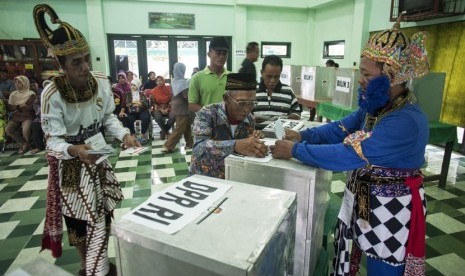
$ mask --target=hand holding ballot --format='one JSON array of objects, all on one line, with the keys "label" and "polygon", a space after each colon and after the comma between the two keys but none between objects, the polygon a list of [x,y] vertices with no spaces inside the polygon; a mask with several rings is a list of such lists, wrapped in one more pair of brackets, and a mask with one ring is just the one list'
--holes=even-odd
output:
[{"label": "hand holding ballot", "polygon": [[293,141],[285,140],[277,140],[274,146],[270,146],[270,148],[273,158],[280,159],[288,159],[292,158],[292,150],[294,143]]},{"label": "hand holding ballot", "polygon": [[245,156],[261,157],[265,157],[268,153],[268,148],[263,141],[262,142],[259,138],[252,136],[247,138],[243,139],[236,140],[234,147],[234,152]]},{"label": "hand holding ballot", "polygon": [[301,142],[302,138],[300,132],[285,128],[285,134],[283,138],[281,139],[293,141],[296,142]]}]

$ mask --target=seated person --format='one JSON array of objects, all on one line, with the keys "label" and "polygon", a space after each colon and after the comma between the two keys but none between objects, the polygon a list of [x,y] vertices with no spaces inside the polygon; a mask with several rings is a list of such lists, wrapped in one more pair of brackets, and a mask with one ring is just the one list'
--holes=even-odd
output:
[{"label": "seated person", "polygon": [[236,153],[242,155],[258,157],[263,157],[267,155],[268,149],[260,139],[262,135],[260,131],[254,130],[255,122],[251,113],[250,113],[255,104],[256,85],[256,81],[252,75],[239,73],[227,74],[226,90],[221,103],[216,103],[204,106],[196,115],[193,128],[194,138],[194,145],[191,159],[190,174],[198,174],[225,179],[225,173],[224,160],[229,154]]},{"label": "seated person", "polygon": [[5,132],[20,145],[19,154],[23,154],[28,150],[30,143],[31,129],[32,121],[34,118],[33,104],[36,97],[36,92],[29,90],[30,86],[28,78],[25,76],[18,76],[14,79],[17,91],[16,90],[11,93],[8,101],[7,110],[12,113],[11,118],[6,127]]},{"label": "seated person", "polygon": [[45,148],[44,133],[41,126],[41,97],[42,89],[38,85],[37,80],[30,78],[30,89],[36,93],[36,97],[33,103],[33,108],[35,116],[32,122],[31,131],[31,141],[32,149],[30,152],[31,154],[35,154],[44,150]]},{"label": "seated person", "polygon": [[165,80],[161,75],[156,77],[157,86],[150,92],[151,96],[150,95],[151,104],[153,108],[153,115],[157,123],[161,129],[160,134],[160,139],[163,140],[170,134],[169,131],[174,124],[175,118],[171,113],[170,115],[171,107],[172,92],[170,87],[165,85]]},{"label": "seated person", "polygon": [[283,65],[282,59],[275,55],[270,55],[265,57],[262,64],[261,75],[262,76],[261,81],[257,90],[256,97],[257,105],[252,111],[253,114],[257,123],[265,121],[276,116],[284,116],[289,119],[300,119],[301,108],[291,87],[285,86],[280,82],[280,78]]},{"label": "seated person", "polygon": [[11,92],[12,92],[16,89],[14,81],[13,81],[10,79],[8,79],[8,71],[4,68],[0,68],[0,98],[8,99]]},{"label": "seated person", "polygon": [[0,99],[0,143],[4,143],[5,141],[5,135],[4,130],[6,123],[6,109],[5,104],[3,99]]},{"label": "seated person", "polygon": [[136,120],[142,120],[142,136],[140,139],[141,144],[145,144],[148,140],[147,130],[150,123],[149,104],[148,100],[144,93],[139,91],[140,83],[139,79],[134,79],[131,84],[131,93],[126,93],[125,104],[125,108],[121,108],[120,115],[125,113],[126,109],[128,116],[128,127],[132,135],[135,135],[135,129],[134,124]]},{"label": "seated person", "polygon": [[115,108],[113,112],[118,118],[120,120],[124,127],[128,127],[128,123],[127,114],[123,111],[124,112],[121,112],[122,108],[124,111],[125,102],[125,93],[119,88],[115,86],[112,86],[113,97],[114,99],[115,104]]}]

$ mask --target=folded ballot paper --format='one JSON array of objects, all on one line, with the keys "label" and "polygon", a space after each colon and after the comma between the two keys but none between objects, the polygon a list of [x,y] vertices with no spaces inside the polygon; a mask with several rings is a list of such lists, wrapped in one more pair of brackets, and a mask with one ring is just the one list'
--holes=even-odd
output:
[{"label": "folded ballot paper", "polygon": [[123,152],[125,152],[129,154],[139,154],[148,150],[148,147],[132,147],[127,149]]},{"label": "folded ballot paper", "polygon": [[90,154],[101,155],[99,159],[96,160],[95,164],[99,164],[100,163],[104,160],[108,158],[109,156],[116,155],[117,151],[110,145],[106,145],[106,146],[100,149],[93,149],[87,150],[87,153]]},{"label": "folded ballot paper", "polygon": [[92,154],[101,155],[101,156],[95,163],[95,164],[99,164],[100,163],[111,155],[116,155],[116,151],[112,146],[107,144],[102,134],[100,132],[95,135],[85,140],[86,144],[91,146],[93,148],[87,151],[88,154]]}]

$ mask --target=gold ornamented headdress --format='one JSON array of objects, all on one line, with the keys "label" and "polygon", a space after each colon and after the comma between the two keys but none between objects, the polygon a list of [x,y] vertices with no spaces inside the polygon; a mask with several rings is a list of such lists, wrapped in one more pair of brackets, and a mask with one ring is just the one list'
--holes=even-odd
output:
[{"label": "gold ornamented headdress", "polygon": [[429,66],[425,42],[427,35],[423,32],[417,32],[410,39],[400,31],[401,14],[397,20],[392,29],[379,32],[370,37],[361,55],[362,57],[366,57],[375,61],[384,63],[383,72],[389,77],[392,73],[396,76],[390,85],[401,84],[411,79],[425,75],[428,71]]},{"label": "gold ornamented headdress", "polygon": [[[81,32],[73,27],[69,24],[60,20],[54,10],[49,6],[45,4],[39,4],[34,7],[33,15],[36,27],[42,40],[48,49],[56,56],[63,56],[79,52],[84,52],[89,50],[88,44]],[[58,28],[52,31],[47,24],[44,17],[45,13],[49,15],[53,24],[59,24]]]}]

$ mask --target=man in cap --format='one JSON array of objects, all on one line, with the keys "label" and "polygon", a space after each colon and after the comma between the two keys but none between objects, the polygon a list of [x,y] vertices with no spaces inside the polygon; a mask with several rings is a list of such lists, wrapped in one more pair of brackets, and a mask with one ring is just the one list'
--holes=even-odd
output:
[{"label": "man in cap", "polygon": [[[355,275],[358,271],[361,254],[366,254],[368,275],[425,275],[425,222],[426,204],[420,168],[424,162],[425,147],[428,141],[428,123],[426,117],[416,104],[411,91],[406,88],[406,82],[415,77],[419,77],[427,73],[428,64],[425,46],[425,33],[417,33],[410,39],[400,31],[400,17],[393,28],[374,34],[369,40],[362,52],[360,66],[359,109],[339,121],[299,132],[286,131],[285,140],[280,140],[270,147],[274,158],[288,158],[293,157],[309,165],[335,171],[346,171],[353,170],[348,180],[335,234],[335,250],[336,256],[333,262],[333,275]],[[353,239],[352,251],[349,257],[349,239]]]},{"label": "man in cap", "polygon": [[229,44],[225,37],[215,37],[210,41],[208,55],[210,59],[210,64],[200,71],[193,75],[190,82],[188,94],[189,108],[191,111],[196,112],[200,110],[203,106],[213,103],[221,102],[225,91],[226,77],[229,72],[224,66],[228,58]]},{"label": "man in cap", "polygon": [[220,103],[211,104],[204,107],[198,112],[194,122],[193,133],[194,131],[194,143],[190,171],[191,174],[200,174],[224,179],[225,175],[224,159],[230,154],[239,154],[245,156],[263,157],[268,153],[268,149],[260,139],[261,132],[254,130],[255,123],[250,112],[255,105],[256,83],[252,75],[248,74],[235,73],[227,75],[226,92],[223,96],[223,101]]},{"label": "man in cap", "polygon": [[[93,146],[106,144],[101,132],[104,127],[105,132],[124,142],[125,147],[140,146],[113,113],[115,107],[111,87],[106,75],[90,71],[90,61],[89,46],[81,32],[67,23],[60,20],[54,10],[46,4],[41,4],[34,7],[33,15],[38,32],[43,42],[56,58],[65,74],[57,77],[42,91],[41,123],[46,139],[49,168],[46,218],[42,243],[42,249],[52,249],[52,255],[57,258],[61,256],[62,214],[68,231],[69,243],[76,247],[81,261],[81,269],[78,275],[117,275],[115,266],[109,264],[108,253],[108,242],[113,208],[124,198],[121,189],[108,159],[95,163],[101,155],[90,153]],[[60,25],[54,30],[50,29],[45,20],[45,12],[49,15],[52,23]]]}]

